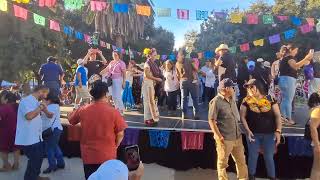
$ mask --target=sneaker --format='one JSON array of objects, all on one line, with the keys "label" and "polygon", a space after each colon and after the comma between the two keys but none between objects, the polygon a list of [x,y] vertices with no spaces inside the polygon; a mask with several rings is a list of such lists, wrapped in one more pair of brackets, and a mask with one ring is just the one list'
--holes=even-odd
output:
[{"label": "sneaker", "polygon": [[61,166],[57,165],[57,169],[65,169],[65,165],[59,165]]},{"label": "sneaker", "polygon": [[42,172],[44,173],[42,174],[51,174],[49,173],[54,172],[59,168],[52,168],[54,169],[50,168],[48,168]]}]

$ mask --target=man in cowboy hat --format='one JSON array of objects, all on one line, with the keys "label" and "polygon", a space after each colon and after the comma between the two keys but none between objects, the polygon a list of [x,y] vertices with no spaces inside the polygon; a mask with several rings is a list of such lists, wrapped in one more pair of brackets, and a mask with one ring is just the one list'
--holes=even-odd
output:
[{"label": "man in cowboy hat", "polygon": [[226,79],[224,78],[229,78],[234,81],[236,81],[236,73],[235,68],[236,70],[236,64],[229,52],[229,48],[227,44],[222,44],[217,48],[216,48],[215,52],[218,56],[218,58],[216,60],[215,65],[220,68],[219,71],[221,71],[221,67],[224,68],[224,72],[219,72],[219,80]]}]

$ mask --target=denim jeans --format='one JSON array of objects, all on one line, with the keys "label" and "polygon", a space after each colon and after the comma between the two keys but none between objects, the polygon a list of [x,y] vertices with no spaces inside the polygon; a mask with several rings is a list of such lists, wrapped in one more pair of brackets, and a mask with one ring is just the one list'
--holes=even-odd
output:
[{"label": "denim jeans", "polygon": [[37,180],[41,170],[41,166],[43,161],[44,153],[44,146],[43,142],[40,142],[35,144],[26,146],[21,146],[22,149],[25,155],[27,156],[28,160],[27,167],[24,176],[24,180]]},{"label": "denim jeans", "polygon": [[263,151],[263,155],[265,163],[265,164],[269,178],[275,178],[275,166],[274,162],[275,142],[274,135],[273,133],[271,134],[254,134],[254,137],[255,141],[253,142],[249,142],[249,140],[247,136],[248,156],[248,164],[249,174],[251,175],[255,175],[256,171],[257,161],[258,160],[260,147],[261,147]]},{"label": "denim jeans", "polygon": [[61,136],[62,130],[55,128],[53,131],[53,135],[46,140],[45,141],[46,150],[48,159],[49,167],[50,169],[54,169],[58,167],[64,167],[65,165],[64,159],[63,158],[63,154],[59,146],[60,134]]},{"label": "denim jeans", "polygon": [[181,95],[182,99],[182,109],[184,114],[186,114],[188,109],[188,95],[191,94],[191,96],[193,103],[194,114],[197,115],[198,115],[199,111],[199,107],[198,103],[199,101],[198,94],[199,88],[197,83],[191,83],[193,82],[189,80],[185,80],[180,82]]},{"label": "denim jeans", "polygon": [[50,90],[51,91],[57,96],[61,95],[60,94],[60,85],[58,81],[46,81],[45,80],[44,85],[47,86]]},{"label": "denim jeans", "polygon": [[280,106],[281,113],[284,118],[292,119],[292,102],[293,102],[296,90],[296,82],[297,80],[295,78],[287,76],[280,76],[279,81],[279,87],[281,91],[282,100]]},{"label": "denim jeans", "polygon": [[166,99],[168,107],[168,111],[169,110],[175,111],[177,108],[177,100],[178,90],[170,92],[166,92],[167,99]]}]

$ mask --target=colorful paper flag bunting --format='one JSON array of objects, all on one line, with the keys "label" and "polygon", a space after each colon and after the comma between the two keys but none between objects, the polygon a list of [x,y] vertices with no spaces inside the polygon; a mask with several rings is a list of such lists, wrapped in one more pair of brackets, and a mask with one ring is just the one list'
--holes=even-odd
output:
[{"label": "colorful paper flag bunting", "polygon": [[189,150],[203,150],[204,133],[202,132],[181,132],[181,140],[182,150],[186,151]]},{"label": "colorful paper flag bunting", "polygon": [[263,15],[263,24],[273,24],[274,22],[274,20],[273,15]]},{"label": "colorful paper flag bunting", "polygon": [[300,18],[295,16],[291,16],[290,18],[293,24],[297,26],[301,26],[302,23]]},{"label": "colorful paper flag bunting", "polygon": [[35,13],[33,13],[34,23],[42,26],[45,26],[45,17],[39,15]]},{"label": "colorful paper flag bunting", "polygon": [[157,16],[160,17],[170,17],[171,15],[171,9],[169,8],[157,8]]},{"label": "colorful paper flag bunting", "polygon": [[294,38],[296,34],[296,29],[292,29],[284,32],[284,36],[286,40]]},{"label": "colorful paper flag bunting", "polygon": [[276,35],[269,36],[268,40],[269,38],[269,43],[272,44],[273,44],[277,43],[281,41],[280,36],[280,34],[274,34]]},{"label": "colorful paper flag bunting", "polygon": [[227,17],[227,13],[223,12],[214,12],[215,18],[220,19],[225,19]]},{"label": "colorful paper flag bunting", "polygon": [[164,148],[166,149],[168,147],[170,135],[170,131],[160,130],[149,130],[149,136],[150,142],[150,146],[156,148]]},{"label": "colorful paper flag bunting", "polygon": [[84,41],[90,44],[91,42],[91,36],[87,34],[84,34]]},{"label": "colorful paper flag bunting", "polygon": [[204,58],[206,59],[210,59],[214,57],[214,55],[212,51],[205,51],[204,54]]},{"label": "colorful paper flag bunting", "polygon": [[301,33],[304,34],[311,32],[313,30],[313,26],[308,25],[310,24],[306,24],[301,26],[300,27]]},{"label": "colorful paper flag bunting", "polygon": [[188,20],[189,18],[189,10],[181,9],[177,9],[177,15],[178,19]]},{"label": "colorful paper flag bunting", "polygon": [[56,3],[56,0],[39,0],[39,6],[42,7],[46,7],[44,6],[51,8],[49,7],[54,7]]},{"label": "colorful paper flag bunting", "polygon": [[129,9],[128,4],[121,4],[115,3],[117,4],[114,4],[113,8],[115,9],[113,9],[115,13],[128,13],[128,7]]},{"label": "colorful paper flag bunting", "polygon": [[260,46],[260,47],[264,46],[264,39],[259,39],[254,41],[253,42],[254,46]]},{"label": "colorful paper flag bunting", "polygon": [[277,16],[277,17],[280,21],[284,21],[288,20],[288,16]]},{"label": "colorful paper flag bunting", "polygon": [[15,16],[20,18],[24,20],[28,19],[27,18],[28,13],[27,9],[21,7],[14,4],[13,6],[14,10],[14,14]]},{"label": "colorful paper flag bunting", "polygon": [[83,33],[76,31],[75,34],[76,39],[83,40],[84,38],[84,37]]},{"label": "colorful paper flag bunting", "polygon": [[208,11],[196,10],[196,20],[207,20],[208,18]]},{"label": "colorful paper flag bunting", "polygon": [[106,46],[106,42],[105,42],[101,40],[100,41],[100,46],[105,48]]},{"label": "colorful paper flag bunting", "polygon": [[64,0],[65,9],[70,10],[76,10],[81,9],[84,4],[83,0]]},{"label": "colorful paper flag bunting", "polygon": [[14,0],[15,2],[20,3],[28,4],[30,1],[31,0]]},{"label": "colorful paper flag bunting", "polygon": [[245,52],[250,50],[250,46],[249,43],[243,43],[245,44],[241,44],[240,47],[241,52]]},{"label": "colorful paper flag bunting", "polygon": [[233,47],[229,47],[229,49],[230,53],[231,53],[235,54],[237,50],[237,47],[235,46],[231,46]]},{"label": "colorful paper flag bunting", "polygon": [[161,55],[161,60],[167,60],[167,55]]},{"label": "colorful paper flag bunting", "polygon": [[242,23],[243,15],[240,13],[231,13],[230,16],[230,22],[233,23]]},{"label": "colorful paper flag bunting", "polygon": [[53,20],[50,20],[49,27],[51,29],[55,31],[59,31],[58,32],[60,31],[60,24],[57,22]]},{"label": "colorful paper flag bunting", "polygon": [[113,51],[117,50],[117,47],[113,45],[112,44],[112,49]]},{"label": "colorful paper flag bunting", "polygon": [[138,15],[146,16],[150,16],[151,14],[151,7],[150,6],[136,5],[136,10]]},{"label": "colorful paper flag bunting", "polygon": [[8,5],[7,0],[0,0],[0,11],[2,11],[7,12],[8,10]]},{"label": "colorful paper flag bunting", "polygon": [[107,9],[108,5],[106,2],[102,1],[90,1],[90,5],[91,11],[101,11]]},{"label": "colorful paper flag bunting", "polygon": [[307,23],[311,26],[315,26],[315,22],[314,18],[306,18]]},{"label": "colorful paper flag bunting", "polygon": [[74,30],[72,30],[74,29],[69,26],[64,26],[64,33],[69,36],[72,36]]},{"label": "colorful paper flag bunting", "polygon": [[258,15],[254,14],[247,14],[247,18],[246,16],[247,20],[247,24],[258,24]]}]

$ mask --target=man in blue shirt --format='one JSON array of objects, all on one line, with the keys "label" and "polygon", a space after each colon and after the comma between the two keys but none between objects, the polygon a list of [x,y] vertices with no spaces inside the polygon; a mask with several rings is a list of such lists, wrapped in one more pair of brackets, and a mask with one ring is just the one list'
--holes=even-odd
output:
[{"label": "man in blue shirt", "polygon": [[85,59],[78,59],[77,63],[78,65],[78,66],[76,70],[75,81],[76,95],[75,104],[79,106],[80,100],[85,101],[91,100],[90,99],[91,97],[89,93],[88,86],[88,69],[84,66],[86,62]]},{"label": "man in blue shirt", "polygon": [[56,64],[57,59],[51,56],[50,55],[47,59],[47,63],[43,64],[40,69],[39,72],[39,74],[44,85],[45,85],[49,88],[51,92],[58,96],[60,93],[60,82],[62,79],[64,75],[64,73],[60,65]]}]

